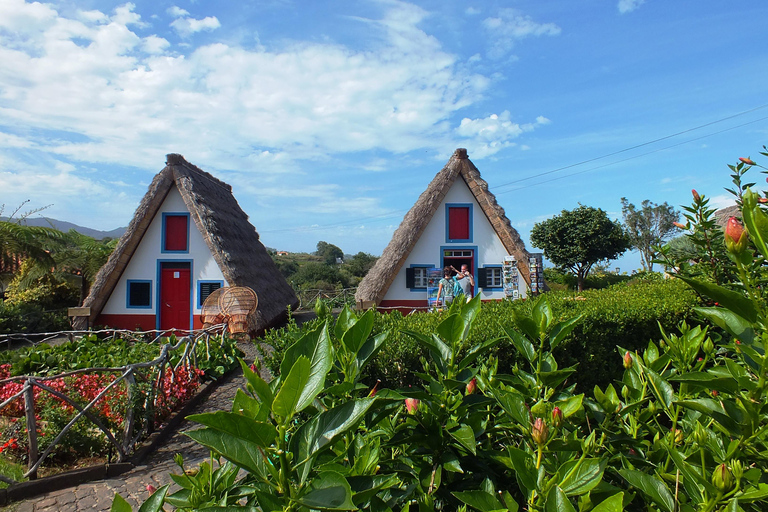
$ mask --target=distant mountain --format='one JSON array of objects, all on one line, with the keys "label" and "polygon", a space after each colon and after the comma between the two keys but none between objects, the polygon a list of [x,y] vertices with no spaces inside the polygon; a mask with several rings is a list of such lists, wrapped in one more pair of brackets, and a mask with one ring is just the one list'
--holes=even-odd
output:
[{"label": "distant mountain", "polygon": [[[82,234],[93,238],[99,240],[106,238],[119,238],[126,231],[127,227],[122,227],[107,231],[103,231],[81,226],[65,221],[50,218],[40,217],[27,218],[23,221],[27,225],[32,226],[51,227],[67,233],[71,228]],[[0,220],[4,221],[9,220],[5,217],[0,217]]]}]

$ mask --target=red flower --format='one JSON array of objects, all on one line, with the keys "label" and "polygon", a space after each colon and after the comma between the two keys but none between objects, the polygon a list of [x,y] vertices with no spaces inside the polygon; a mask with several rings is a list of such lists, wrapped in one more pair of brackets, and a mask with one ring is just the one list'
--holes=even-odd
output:
[{"label": "red flower", "polygon": [[412,398],[406,398],[405,400],[405,404],[408,414],[414,414],[417,412],[419,405],[420,401],[418,399]]},{"label": "red flower", "polygon": [[746,231],[741,223],[737,218],[732,216],[728,220],[725,229],[724,237],[727,250],[733,254],[741,254],[746,249],[748,240]]}]

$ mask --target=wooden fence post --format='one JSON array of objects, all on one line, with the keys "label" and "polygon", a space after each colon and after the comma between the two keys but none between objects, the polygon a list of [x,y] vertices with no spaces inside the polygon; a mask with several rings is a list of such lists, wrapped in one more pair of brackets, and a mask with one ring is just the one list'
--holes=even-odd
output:
[{"label": "wooden fence post", "polygon": [[[31,378],[25,379],[24,388],[25,411],[26,415],[27,432],[29,452],[28,467],[30,470],[34,466],[38,458],[38,442],[36,428],[35,408],[34,397],[34,387]],[[28,475],[30,480],[35,480],[37,477],[37,470]]]}]

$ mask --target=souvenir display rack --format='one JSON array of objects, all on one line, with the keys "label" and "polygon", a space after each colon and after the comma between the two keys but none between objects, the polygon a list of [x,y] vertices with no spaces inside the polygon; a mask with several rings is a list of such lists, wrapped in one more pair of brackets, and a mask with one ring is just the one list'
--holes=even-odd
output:
[{"label": "souvenir display rack", "polygon": [[531,253],[529,258],[530,278],[530,284],[531,292],[534,296],[544,290],[543,261],[543,253]]},{"label": "souvenir display rack", "polygon": [[514,256],[506,256],[504,259],[502,268],[503,286],[505,297],[512,300],[516,300],[520,297],[519,292],[519,275],[516,261]]}]

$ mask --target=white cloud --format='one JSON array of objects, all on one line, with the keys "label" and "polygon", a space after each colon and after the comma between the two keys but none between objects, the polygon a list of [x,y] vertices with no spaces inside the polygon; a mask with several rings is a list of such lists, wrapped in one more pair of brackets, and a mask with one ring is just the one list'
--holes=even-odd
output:
[{"label": "white cloud", "polygon": [[154,35],[150,35],[142,40],[142,48],[146,53],[151,54],[159,54],[161,53],[170,46],[170,42],[161,37]]},{"label": "white cloud", "polygon": [[634,11],[635,10],[645,3],[645,0],[619,0],[617,7],[620,13],[623,14]]},{"label": "white cloud", "polygon": [[[518,137],[523,133],[534,130],[536,127],[548,124],[550,120],[539,115],[534,123],[519,124],[512,121],[510,111],[504,111],[500,114],[492,114],[485,118],[479,119],[464,118],[456,130],[457,134],[468,139],[467,145],[472,147],[472,158],[482,158],[494,154],[504,148],[515,146],[512,140]],[[529,149],[525,147],[521,149]]]},{"label": "white cloud", "polygon": [[512,50],[517,41],[533,36],[552,36],[559,35],[561,31],[560,27],[552,23],[538,23],[528,16],[515,9],[509,8],[500,9],[498,16],[486,18],[483,22],[483,26],[491,38],[492,44],[488,52],[489,57],[496,59],[504,57]]},{"label": "white cloud", "polygon": [[467,7],[465,11],[465,14],[470,15],[476,15],[481,13],[481,10],[470,6],[471,7]]},{"label": "white cloud", "polygon": [[220,23],[216,17],[209,16],[202,19],[196,19],[187,17],[183,18],[178,18],[171,23],[171,25],[182,37],[186,37],[201,31],[211,31],[220,27]]},{"label": "white cloud", "polygon": [[720,209],[735,205],[734,195],[728,194],[721,194],[709,198],[709,206],[716,209]]},{"label": "white cloud", "polygon": [[177,6],[173,6],[169,8],[168,7],[167,12],[168,14],[174,17],[183,17],[189,15],[189,12],[184,9]]}]

